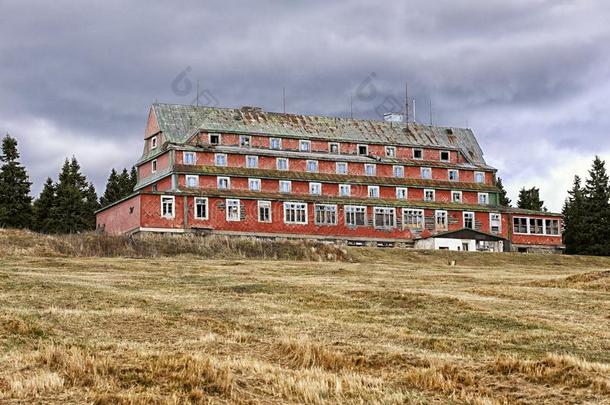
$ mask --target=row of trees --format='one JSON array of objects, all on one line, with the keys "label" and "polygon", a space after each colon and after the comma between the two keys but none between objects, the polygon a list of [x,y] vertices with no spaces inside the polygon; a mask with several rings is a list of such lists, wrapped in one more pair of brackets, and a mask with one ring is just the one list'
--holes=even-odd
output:
[{"label": "row of trees", "polygon": [[74,233],[95,229],[95,211],[101,207],[108,205],[125,197],[133,192],[137,179],[135,168],[128,172],[126,168],[119,174],[112,168],[104,194],[99,201],[94,187],[81,172],[80,165],[74,157],[70,160],[66,159],[58,176],[58,181],[54,182],[48,177],[39,196],[34,202],[30,194],[31,184],[25,167],[20,164],[17,141],[7,134],[2,140],[2,148],[0,174],[0,227],[13,228],[26,228],[45,233]]},{"label": "row of trees", "polygon": [[[522,188],[519,193],[519,198],[516,206],[519,208],[538,211],[548,211],[544,206],[544,201],[540,200],[540,193],[539,188],[533,187],[529,189]],[[496,186],[500,189],[499,196],[499,206],[511,207],[511,200],[507,197],[507,193],[503,186],[502,179],[498,177],[496,181]]]}]

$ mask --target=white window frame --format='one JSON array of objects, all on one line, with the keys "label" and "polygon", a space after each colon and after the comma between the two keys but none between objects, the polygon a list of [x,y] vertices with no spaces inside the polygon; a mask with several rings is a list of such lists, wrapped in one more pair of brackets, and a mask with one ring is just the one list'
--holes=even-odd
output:
[{"label": "white window frame", "polygon": [[[278,183],[278,188],[280,193],[291,193],[292,191],[292,182],[289,180],[280,180]],[[284,191],[282,186],[283,184],[287,185],[287,191]]]},{"label": "white window frame", "polygon": [[[258,168],[259,157],[255,155],[246,155],[245,160],[246,168]],[[251,166],[249,162],[250,162],[251,158],[252,160],[253,158],[254,166]]]},{"label": "white window frame", "polygon": [[[321,195],[322,193],[322,183],[316,182],[309,182],[309,194],[314,195]],[[314,188],[316,188],[317,186],[318,192],[314,192]]]},{"label": "white window frame", "polygon": [[[424,179],[429,180],[433,178],[433,174],[432,169],[431,167],[421,167],[420,170],[420,175],[421,179]],[[429,172],[429,177],[427,177],[423,174],[427,172]]]},{"label": "white window frame", "polygon": [[[376,164],[364,164],[364,174],[367,176],[376,176]],[[369,173],[369,169],[371,169],[371,173]]]},{"label": "white window frame", "polygon": [[158,140],[157,136],[153,136],[151,139],[151,149],[153,149],[157,148],[158,144],[157,140]]},{"label": "white window frame", "polygon": [[[405,187],[396,187],[396,199],[401,199],[405,200],[408,199],[408,189]],[[403,196],[400,195],[403,194]]]},{"label": "white window frame", "polygon": [[[463,227],[463,228],[470,229],[474,230],[476,228],[475,213],[473,212],[464,211],[462,214],[462,218],[463,222],[462,221]],[[467,216],[471,216],[472,220],[472,227],[467,227],[466,224],[466,220]]]},{"label": "white window frame", "polygon": [[[241,203],[239,199],[226,199],[225,201],[226,221],[229,222],[237,222],[241,221]],[[231,215],[233,211],[231,209],[232,206],[235,206],[236,203],[237,207],[237,216],[236,218]]]},{"label": "white window frame", "polygon": [[[489,205],[489,193],[483,193],[479,192],[478,194],[477,192],[477,203],[480,205]],[[481,201],[481,197],[483,197],[484,195],[486,202],[482,203]]]},{"label": "white window frame", "polygon": [[[375,229],[392,229],[396,227],[397,220],[396,215],[396,209],[393,207],[373,207],[373,225]],[[384,219],[384,224],[380,225],[377,224],[377,217],[378,211],[383,211],[384,213],[383,215],[387,215],[385,213],[391,213],[392,224],[386,225]]]},{"label": "white window frame", "polygon": [[[418,148],[413,148],[412,151],[412,158],[416,160],[423,160],[424,155],[423,150],[424,149]],[[416,157],[416,151],[419,151],[421,156],[420,157]]]},{"label": "white window frame", "polygon": [[[340,154],[340,143],[336,142],[330,142],[328,148],[329,153],[332,154]],[[337,150],[336,152],[332,152],[332,146],[336,144]]]},{"label": "white window frame", "polygon": [[[338,209],[337,205],[329,204],[314,204],[314,224],[322,226],[336,226],[338,223]],[[324,210],[329,209],[334,212],[334,221],[332,222],[322,222],[318,221],[318,208],[323,208]]]},{"label": "white window frame", "polygon": [[[248,135],[240,135],[239,138],[239,146],[242,147],[246,147],[248,148],[252,146],[252,136]],[[247,142],[244,142],[244,140],[247,140]]]},{"label": "white window frame", "polygon": [[[284,224],[304,225],[308,225],[308,204],[300,202],[283,202],[284,212]],[[305,213],[303,221],[287,221],[288,209],[296,209],[303,210],[304,208]]]},{"label": "white window frame", "polygon": [[[514,234],[518,234],[525,235],[530,234],[530,225],[529,218],[527,217],[519,217],[515,216],[513,218],[511,226]],[[516,219],[521,220],[525,220],[525,232],[517,232],[515,229],[515,225],[514,223]],[[518,226],[521,227],[521,224]]]},{"label": "white window frame", "polygon": [[[339,184],[339,196],[342,197],[350,197],[351,195],[351,185],[349,184]],[[343,193],[342,191],[343,189],[347,190],[347,193]]]},{"label": "white window frame", "polygon": [[[459,170],[453,169],[448,169],[448,177],[447,177],[449,181],[458,182],[459,182],[460,175],[459,174]],[[455,179],[452,179],[451,177],[451,173],[455,173]]]},{"label": "white window frame", "polygon": [[[183,154],[183,164],[186,165],[196,165],[197,160],[197,156],[196,152],[188,151],[184,151]],[[192,163],[189,163],[187,160],[187,155],[193,156],[192,157]]]},{"label": "white window frame", "polygon": [[[462,204],[463,202],[463,192],[458,190],[452,190],[451,193],[451,202],[453,203]],[[459,195],[459,199],[457,202],[454,198],[454,195]]]},{"label": "white window frame", "polygon": [[[380,198],[380,187],[378,186],[368,186],[367,189],[367,194],[368,198]],[[371,192],[374,191],[375,191],[376,196],[371,196]]]},{"label": "white window frame", "polygon": [[[231,179],[230,177],[222,176],[217,176],[217,189],[222,190],[230,190],[231,188]],[[221,189],[220,184],[222,180],[226,180],[227,182],[227,186],[226,188],[222,188]]]},{"label": "white window frame", "polygon": [[[433,202],[436,201],[435,189],[424,189],[423,196],[423,201],[429,202]],[[429,192],[433,193],[432,194],[432,198],[431,200],[426,198],[426,194]]]},{"label": "white window frame", "polygon": [[[448,212],[445,210],[435,210],[435,217],[434,215],[435,223],[435,230],[440,231],[444,231],[448,230],[448,222],[449,224]],[[439,226],[438,219],[440,217],[444,217],[444,221],[443,226]]]},{"label": "white window frame", "polygon": [[[365,206],[346,205],[344,208],[344,214],[345,226],[350,227],[363,227],[367,226],[367,207]],[[363,224],[356,224],[355,221],[358,214],[363,214]],[[352,216],[354,220],[354,223],[350,223],[350,216]]]},{"label": "white window frame", "polygon": [[[319,162],[316,160],[306,160],[306,171],[310,173],[317,173],[319,169]],[[314,170],[310,170],[310,165],[312,165],[314,166]]]},{"label": "white window frame", "polygon": [[[368,145],[364,144],[357,144],[357,151],[356,149],[357,155],[363,156],[367,156],[369,153],[368,149]],[[365,152],[364,154],[360,153],[360,148],[363,147],[365,148]]]},{"label": "white window frame", "polygon": [[151,162],[151,173],[156,173],[157,171],[157,159],[153,159]]},{"label": "white window frame", "polygon": [[[309,140],[299,140],[299,149],[297,149],[301,152],[311,152],[311,141]],[[307,145],[306,148],[303,148],[304,145]]]},{"label": "white window frame", "polygon": [[[282,139],[280,138],[270,138],[269,143],[269,148],[275,150],[281,150],[282,148]],[[277,148],[273,147],[273,142],[276,141],[277,141]]]},{"label": "white window frame", "polygon": [[[348,162],[336,162],[336,173],[339,174],[348,174],[349,166]],[[343,164],[345,168],[345,172],[341,172],[339,169],[340,166],[343,166]]]},{"label": "white window frame", "polygon": [[[385,149],[385,153],[386,157],[396,157],[396,147],[394,146],[386,146]],[[391,151],[393,152],[390,152]]]},{"label": "white window frame", "polygon": [[[185,186],[189,188],[192,188],[199,187],[199,176],[197,175],[186,175],[185,178]],[[189,180],[191,180],[194,179],[194,181],[195,185],[190,185],[189,182],[190,184]]]},{"label": "white window frame", "polygon": [[[500,213],[495,213],[491,212],[493,213],[489,213],[489,219],[490,233],[494,233],[499,234],[502,232],[502,217]],[[497,228],[499,229],[495,230],[493,229],[494,227],[494,223],[496,220],[498,225]],[[498,219],[493,219],[496,215]]]},{"label": "white window frame", "polygon": [[[283,158],[279,157],[277,158],[276,159],[276,168],[277,170],[288,171],[289,169],[289,159],[287,158]],[[280,161],[285,161],[286,165],[286,168],[280,168]]]},{"label": "white window frame", "polygon": [[[425,214],[423,209],[419,209],[403,208],[403,228],[414,229],[423,229],[425,222]],[[413,217],[417,219],[414,223],[410,223],[405,219],[409,217]]]},{"label": "white window frame", "polygon": [[[175,196],[170,196],[162,195],[161,197],[160,195],[161,210],[160,212],[161,218],[168,219],[174,219],[175,217],[175,213],[176,209],[175,204]],[[164,215],[164,204],[166,204],[166,201],[170,201],[171,207],[171,213],[167,214]]]},{"label": "white window frame", "polygon": [[[443,162],[450,162],[451,160],[451,152],[448,150],[440,150],[439,153],[439,160]],[[447,153],[448,157],[447,159],[443,159],[442,155],[444,154],[442,153]]]},{"label": "white window frame", "polygon": [[[214,158],[214,162],[215,166],[220,167],[226,167],[228,164],[228,159],[227,154],[223,153],[215,153]],[[219,158],[223,158],[224,160],[224,164],[219,164]]]},{"label": "white window frame", "polygon": [[[248,189],[251,191],[261,191],[261,179],[255,178],[249,178],[248,181]],[[255,188],[251,187],[256,184]]]},{"label": "white window frame", "polygon": [[[257,201],[257,216],[258,222],[265,223],[272,223],[272,205],[271,201],[267,201],[259,200],[261,201]],[[265,208],[268,209],[269,215],[269,216],[268,220],[262,220],[261,217],[261,208]]]},{"label": "white window frame", "polygon": [[[475,171],[474,174],[474,182],[480,184],[486,183],[485,182],[485,172],[477,171]],[[477,176],[482,176],[482,180],[481,181],[477,181]]]},{"label": "white window frame", "polygon": [[[204,197],[195,197],[194,200],[193,206],[194,212],[193,214],[195,219],[202,220],[207,220],[209,216],[208,214],[209,208],[208,202],[209,204],[208,198]],[[198,202],[201,202],[199,201],[203,201],[205,206],[205,213],[204,217],[198,216],[197,211]]]},{"label": "white window frame", "polygon": [[[561,223],[560,219],[554,218],[544,218],[543,223],[544,234],[548,236],[555,237],[561,237]],[[547,227],[547,221],[551,221],[551,223],[552,224],[552,222],[557,221],[557,228],[558,232],[557,234],[553,233],[549,233]],[[552,229],[552,225],[551,225],[551,229]]]},{"label": "white window frame", "polygon": [[[401,178],[405,177],[404,176],[405,171],[404,170],[404,166],[400,165],[394,165],[393,168],[392,172],[394,177]],[[397,173],[397,171],[399,172],[401,173]]]},{"label": "white window frame", "polygon": [[[208,136],[208,142],[212,145],[219,145],[222,143],[221,140],[221,134],[219,133],[209,133]],[[212,140],[213,135],[218,137],[218,141],[217,143],[213,143]]]}]

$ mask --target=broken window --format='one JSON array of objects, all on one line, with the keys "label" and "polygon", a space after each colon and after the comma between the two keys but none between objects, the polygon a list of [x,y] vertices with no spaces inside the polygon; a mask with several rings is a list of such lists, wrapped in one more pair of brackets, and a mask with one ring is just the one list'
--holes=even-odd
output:
[{"label": "broken window", "polygon": [[498,213],[490,213],[490,231],[493,233],[500,233],[501,231],[501,215]]},{"label": "broken window", "polygon": [[403,209],[403,226],[407,228],[414,228],[416,229],[423,228],[424,220],[424,211],[419,209]]},{"label": "broken window", "polygon": [[473,229],[475,228],[475,217],[473,212],[464,212],[463,214],[463,218],[464,228]]},{"label": "broken window", "polygon": [[220,189],[230,189],[230,178],[228,177],[218,177],[217,180],[217,188]]},{"label": "broken window", "polygon": [[451,194],[451,201],[454,203],[462,203],[462,191],[452,191]]},{"label": "broken window", "polygon": [[448,151],[440,151],[440,160],[443,161],[449,161],[450,159],[450,152]]},{"label": "broken window", "polygon": [[240,138],[240,146],[245,147],[250,147],[251,145],[251,137],[246,135],[241,135]]},{"label": "broken window", "polygon": [[447,230],[448,226],[448,216],[447,211],[437,210],[435,212],[435,227],[437,231]]},{"label": "broken window", "polygon": [[220,134],[216,134],[213,133],[209,134],[209,140],[210,144],[216,145],[220,144]]},{"label": "broken window", "polygon": [[530,225],[530,233],[533,234],[543,234],[544,232],[543,228],[544,220],[539,218],[531,218],[529,219]]},{"label": "broken window", "polygon": [[226,202],[226,220],[229,221],[240,221],[240,200],[238,199],[227,199]]},{"label": "broken window", "polygon": [[528,232],[528,223],[527,218],[522,218],[516,217],[514,218],[513,219],[513,229],[514,233],[527,234]]},{"label": "broken window", "polygon": [[413,149],[413,158],[416,159],[423,159],[423,150],[421,149]]},{"label": "broken window", "polygon": [[358,145],[357,147],[358,155],[368,155],[368,146],[366,145]]},{"label": "broken window", "polygon": [[459,171],[457,170],[452,169],[448,170],[448,179],[451,181],[458,181],[459,179]]},{"label": "broken window", "polygon": [[425,189],[424,192],[424,201],[426,201],[430,202],[435,201],[435,190],[429,189]]},{"label": "broken window", "polygon": [[401,187],[397,187],[396,190],[396,198],[399,199],[407,199],[407,188]]},{"label": "broken window", "polygon": [[386,156],[389,157],[395,157],[396,155],[396,148],[392,146],[389,146],[385,147]]}]

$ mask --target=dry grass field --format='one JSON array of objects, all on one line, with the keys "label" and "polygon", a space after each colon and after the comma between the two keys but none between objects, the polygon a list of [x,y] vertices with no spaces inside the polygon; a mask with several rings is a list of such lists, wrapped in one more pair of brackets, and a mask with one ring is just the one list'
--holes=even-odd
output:
[{"label": "dry grass field", "polygon": [[[53,240],[27,233],[0,231],[0,403],[162,403],[407,403],[534,404],[593,403],[610,404],[610,260],[598,258],[359,249],[318,254],[319,247],[307,245],[298,260],[276,260],[262,247],[240,250],[238,242],[225,252],[216,245],[209,257],[194,255],[129,254],[125,257],[90,257],[83,245],[68,253]],[[458,261],[456,266],[448,266],[449,259]]]}]

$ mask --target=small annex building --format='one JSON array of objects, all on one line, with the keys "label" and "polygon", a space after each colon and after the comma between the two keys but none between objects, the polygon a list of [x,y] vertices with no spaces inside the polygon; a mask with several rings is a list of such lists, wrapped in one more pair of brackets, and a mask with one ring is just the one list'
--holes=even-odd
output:
[{"label": "small annex building", "polygon": [[441,250],[464,251],[502,252],[508,249],[508,245],[506,240],[500,236],[487,233],[472,229],[463,228],[463,229],[441,233],[425,238],[418,239],[414,243],[414,247],[418,249],[434,249]]}]

